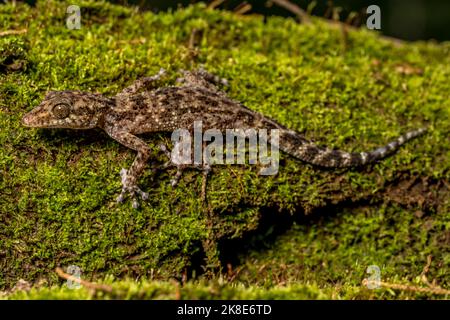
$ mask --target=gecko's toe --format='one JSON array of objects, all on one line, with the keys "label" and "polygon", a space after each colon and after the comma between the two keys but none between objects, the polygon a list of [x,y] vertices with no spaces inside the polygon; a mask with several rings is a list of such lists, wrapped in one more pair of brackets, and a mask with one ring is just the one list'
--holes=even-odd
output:
[{"label": "gecko's toe", "polygon": [[124,168],[122,168],[120,172],[121,182],[123,186],[125,185],[127,177],[127,170]]},{"label": "gecko's toe", "polygon": [[179,181],[180,180],[175,179],[171,179],[170,183],[172,187],[176,187]]},{"label": "gecko's toe", "polygon": [[173,178],[171,180],[171,186],[174,187],[177,185],[181,178],[182,177],[183,169],[182,167],[177,167],[177,171]]},{"label": "gecko's toe", "polygon": [[150,195],[146,192],[144,192],[138,188],[137,189],[137,194],[138,192],[142,200],[148,200],[149,196]]},{"label": "gecko's toe", "polygon": [[142,200],[147,200],[149,197],[149,193],[143,192],[140,188],[136,186],[135,182],[133,180],[129,181],[128,170],[123,168],[122,168],[120,172],[122,187],[121,193],[119,195],[116,199],[117,203],[122,203],[128,195],[132,202],[132,207],[135,209],[139,207],[139,203],[137,199],[138,194]]},{"label": "gecko's toe", "polygon": [[122,203],[124,200],[125,199],[124,192],[120,192],[122,193],[116,198],[116,202],[118,203]]},{"label": "gecko's toe", "polygon": [[137,187],[133,187],[131,188],[127,188],[123,190],[116,200],[118,203],[122,203],[128,194],[128,196],[132,202],[132,207],[136,209],[137,207],[138,209],[140,205],[137,196],[138,194],[143,201],[150,199],[149,198],[149,194],[145,192],[144,192]]},{"label": "gecko's toe", "polygon": [[164,144],[162,143],[158,145],[159,149],[164,152],[167,151],[167,146]]}]

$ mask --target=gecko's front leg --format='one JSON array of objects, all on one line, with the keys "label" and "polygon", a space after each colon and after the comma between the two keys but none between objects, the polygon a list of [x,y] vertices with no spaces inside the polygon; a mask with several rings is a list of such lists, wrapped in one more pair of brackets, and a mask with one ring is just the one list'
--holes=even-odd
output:
[{"label": "gecko's front leg", "polygon": [[150,156],[150,149],[144,141],[128,132],[113,128],[111,129],[106,129],[106,131],[111,137],[125,146],[138,152],[137,155],[129,169],[127,170],[123,168],[120,173],[122,184],[122,190],[117,199],[118,202],[122,202],[128,194],[132,200],[132,204],[133,208],[139,208],[139,203],[137,199],[137,194],[144,200],[148,200],[148,193],[143,192],[137,185],[138,179],[142,173]]}]

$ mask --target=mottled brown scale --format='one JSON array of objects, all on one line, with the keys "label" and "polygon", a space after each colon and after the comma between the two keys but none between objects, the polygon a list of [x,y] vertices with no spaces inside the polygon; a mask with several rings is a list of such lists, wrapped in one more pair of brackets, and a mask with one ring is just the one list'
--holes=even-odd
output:
[{"label": "mottled brown scale", "polygon": [[[23,117],[22,123],[28,127],[87,129],[98,127],[103,129],[109,135],[123,145],[138,152],[134,162],[128,170],[122,169],[121,173],[123,189],[117,201],[122,201],[127,193],[133,198],[133,207],[139,206],[135,195],[139,195],[144,199],[149,196],[137,187],[137,183],[150,155],[150,150],[147,144],[135,135],[151,132],[168,132],[183,128],[192,130],[194,121],[202,121],[203,130],[214,129],[223,131],[227,129],[280,129],[279,149],[305,162],[324,167],[347,167],[364,165],[382,158],[390,154],[407,141],[423,133],[424,129],[409,132],[383,147],[378,148],[370,152],[350,153],[318,146],[309,141],[299,134],[227,97],[225,93],[219,90],[215,84],[219,83],[226,84],[226,80],[210,74],[201,69],[191,72],[184,72],[184,76],[178,80],[181,85],[152,89],[147,89],[164,74],[163,70],[154,76],[140,79],[112,98],[101,95],[76,91],[49,92],[41,104]],[[58,118],[58,113],[52,109],[58,104],[70,106],[68,116],[63,119]],[[65,106],[59,114],[65,114]]]}]

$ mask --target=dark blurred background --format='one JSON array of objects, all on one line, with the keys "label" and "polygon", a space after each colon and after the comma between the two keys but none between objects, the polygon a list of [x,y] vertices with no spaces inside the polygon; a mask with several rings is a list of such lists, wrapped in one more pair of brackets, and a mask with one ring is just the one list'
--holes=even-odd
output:
[{"label": "dark blurred background", "polygon": [[[450,40],[450,0],[386,0],[382,1],[372,0],[290,0],[305,10],[310,9],[313,15],[339,20],[356,26],[365,25],[366,21],[366,8],[370,5],[378,5],[381,10],[381,32],[386,35],[409,40],[425,40],[434,39],[440,41]],[[270,1],[262,0],[216,0],[215,3],[221,3],[216,7],[246,14],[257,13],[267,16],[276,15],[296,17],[294,14],[274,4],[270,5]],[[180,6],[184,6],[199,1],[193,0],[111,0],[111,2],[129,5],[136,5],[145,10],[151,10],[157,12],[163,10],[175,9]],[[204,0],[205,3],[210,3],[214,0]]]}]

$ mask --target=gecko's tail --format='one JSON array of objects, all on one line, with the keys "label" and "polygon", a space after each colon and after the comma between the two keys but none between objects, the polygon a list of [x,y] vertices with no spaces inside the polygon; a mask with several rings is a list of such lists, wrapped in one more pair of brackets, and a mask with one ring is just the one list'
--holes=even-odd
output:
[{"label": "gecko's tail", "polygon": [[327,167],[354,167],[363,165],[374,162],[387,156],[395,152],[403,144],[412,139],[421,135],[426,132],[426,128],[421,128],[407,133],[399,137],[386,145],[369,152],[351,153],[339,150],[335,150],[319,146],[311,142],[306,140],[296,133],[292,131],[282,131],[280,135],[280,144],[279,148],[283,151],[301,160],[318,166]]}]

